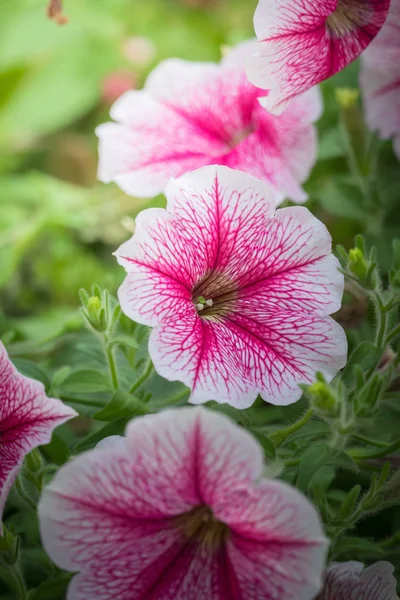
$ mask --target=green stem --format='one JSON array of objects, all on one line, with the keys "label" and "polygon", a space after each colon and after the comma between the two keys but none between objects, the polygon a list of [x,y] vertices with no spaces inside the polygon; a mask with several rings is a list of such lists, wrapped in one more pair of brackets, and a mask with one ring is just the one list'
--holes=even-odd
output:
[{"label": "green stem", "polygon": [[269,439],[273,442],[276,447],[278,447],[284,443],[289,436],[297,431],[306,425],[312,417],[314,413],[312,409],[309,409],[299,420],[290,426],[284,429],[274,432],[273,432],[268,435]]},{"label": "green stem", "polygon": [[376,441],[358,434],[355,433],[350,436],[357,440],[370,445],[383,448],[384,446],[386,449],[387,444],[383,442]]},{"label": "green stem", "polygon": [[397,451],[400,447],[400,438],[391,444],[387,445],[379,450],[374,451],[370,452],[362,452],[359,448],[349,449],[348,448],[347,452],[353,459],[360,460],[365,460],[379,458],[384,457],[393,453]]},{"label": "green stem", "polygon": [[372,297],[374,304],[376,314],[377,322],[378,322],[375,342],[378,348],[384,349],[385,344],[386,340],[386,336],[388,324],[388,308],[383,302],[379,292],[375,292]]},{"label": "green stem", "polygon": [[17,591],[17,596],[16,600],[28,600],[28,591],[26,587],[25,582],[20,569],[18,562],[12,565],[7,565],[7,571],[10,575],[15,586],[15,590]]},{"label": "green stem", "polygon": [[172,398],[165,401],[165,405],[168,406],[177,404],[178,402],[190,394],[190,390],[188,389],[184,389],[184,390]]},{"label": "green stem", "polygon": [[15,487],[21,499],[36,513],[37,508],[35,502],[26,494],[21,482],[19,478],[17,477],[15,481]]},{"label": "green stem", "polygon": [[386,337],[386,342],[387,344],[391,342],[395,337],[400,334],[400,324],[399,324],[393,328],[388,334]]},{"label": "green stem", "polygon": [[133,394],[148,378],[151,374],[153,370],[153,365],[151,361],[150,359],[146,368],[143,373],[130,388],[129,393]]},{"label": "green stem", "polygon": [[117,370],[116,364],[113,352],[113,347],[108,344],[108,341],[105,337],[106,350],[106,354],[110,372],[112,384],[114,389],[117,389],[119,386]]}]

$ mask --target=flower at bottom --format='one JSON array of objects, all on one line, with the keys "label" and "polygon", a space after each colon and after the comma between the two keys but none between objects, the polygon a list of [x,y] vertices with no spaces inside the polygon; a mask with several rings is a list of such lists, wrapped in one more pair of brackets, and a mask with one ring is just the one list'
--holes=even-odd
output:
[{"label": "flower at bottom", "polygon": [[8,494],[14,482],[26,454],[36,447],[50,442],[53,430],[59,425],[77,415],[75,411],[58,400],[46,396],[43,384],[24,376],[17,371],[9,359],[3,344],[0,341],[0,535],[1,531],[1,518]]},{"label": "flower at bottom", "polygon": [[180,380],[193,390],[189,401],[196,403],[214,400],[242,408],[250,406],[259,394],[273,404],[291,404],[302,396],[298,383],[312,383],[316,371],[321,371],[329,381],[345,363],[347,350],[346,337],[341,327],[328,315],[340,309],[343,289],[343,276],[338,270],[339,263],[331,253],[331,237],[323,224],[304,207],[294,207],[275,210],[274,196],[266,184],[244,173],[219,166],[210,166],[170,181],[166,189],[167,209],[147,209],[137,216],[135,235],[117,250],[118,261],[126,268],[127,276],[118,293],[122,311],[136,322],[154,327],[149,342],[149,352],[158,373],[168,380]]},{"label": "flower at bottom", "polygon": [[311,600],[320,588],[327,545],[316,510],[298,491],[283,482],[262,478],[263,460],[261,448],[249,434],[225,417],[202,408],[186,407],[136,419],[127,426],[125,443],[115,447],[96,448],[79,456],[59,470],[51,484],[44,491],[38,507],[43,544],[49,555],[60,568],[79,572],[71,582],[66,600],[263,600],[267,598],[283,600]]},{"label": "flower at bottom", "polygon": [[363,55],[361,62],[360,82],[366,114],[366,119],[370,129],[378,131],[382,139],[393,138],[396,155],[400,158],[400,0],[392,0],[387,20],[378,35]]},{"label": "flower at bottom", "polygon": [[394,567],[389,562],[383,561],[378,562],[365,569],[363,564],[359,562],[351,561],[350,562],[338,563],[331,565],[327,572],[323,588],[316,600],[398,600],[396,589],[396,581],[393,575]]}]

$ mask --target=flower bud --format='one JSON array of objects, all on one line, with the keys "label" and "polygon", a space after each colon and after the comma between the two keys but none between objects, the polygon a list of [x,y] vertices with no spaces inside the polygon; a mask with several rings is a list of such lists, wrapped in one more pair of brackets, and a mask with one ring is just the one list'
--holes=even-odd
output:
[{"label": "flower bud", "polygon": [[338,400],[334,393],[328,385],[321,381],[317,381],[307,388],[307,393],[311,400],[312,405],[315,411],[325,416],[333,417],[337,416],[338,410]]},{"label": "flower bud", "polygon": [[356,106],[358,101],[359,95],[359,89],[344,88],[340,88],[336,90],[336,99],[339,105],[342,109],[347,110]]},{"label": "flower bud", "polygon": [[368,271],[368,265],[366,260],[361,249],[357,247],[350,250],[348,256],[348,267],[351,273],[355,276],[362,281],[365,279]]}]

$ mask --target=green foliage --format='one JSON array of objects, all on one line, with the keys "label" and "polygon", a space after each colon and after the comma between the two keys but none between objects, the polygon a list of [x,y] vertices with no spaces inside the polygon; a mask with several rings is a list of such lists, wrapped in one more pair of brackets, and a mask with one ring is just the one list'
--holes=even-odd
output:
[{"label": "green foliage", "polygon": [[[132,232],[132,219],[145,206],[165,206],[163,196],[147,201],[129,197],[113,186],[104,186],[96,181],[96,125],[108,119],[110,101],[103,94],[104,79],[120,69],[128,71],[141,85],[149,70],[162,59],[174,56],[204,61],[219,60],[221,45],[235,43],[253,35],[252,16],[256,4],[242,0],[199,2],[197,9],[184,0],[67,0],[64,4],[70,23],[62,28],[45,18],[45,0],[4,0],[0,5],[0,319],[0,335],[19,371],[43,383],[49,396],[60,398],[79,412],[79,418],[58,428],[50,443],[29,454],[7,502],[4,533],[0,540],[0,598],[6,600],[63,600],[71,576],[52,565],[41,546],[35,510],[41,491],[57,469],[77,454],[91,449],[108,435],[122,435],[129,420],[173,406],[187,405],[190,391],[179,383],[165,381],[154,371],[147,350],[149,330],[122,316],[115,295],[124,275],[111,254]],[[307,206],[326,224],[338,246],[337,252],[346,281],[345,303],[335,317],[346,329],[350,347],[348,364],[331,383],[318,373],[314,385],[303,387],[303,398],[294,406],[276,407],[259,400],[246,412],[210,401],[208,408],[228,415],[257,439],[265,453],[267,474],[281,478],[300,488],[317,506],[331,541],[330,559],[370,561],[389,558],[400,571],[400,479],[398,474],[400,391],[399,321],[400,285],[400,192],[399,165],[389,142],[381,142],[366,130],[357,89],[357,61],[322,85],[325,111],[319,122],[318,161],[305,185],[310,197]],[[132,65],[123,53],[123,42],[132,35],[148,36],[155,45],[155,56],[148,65]]]}]

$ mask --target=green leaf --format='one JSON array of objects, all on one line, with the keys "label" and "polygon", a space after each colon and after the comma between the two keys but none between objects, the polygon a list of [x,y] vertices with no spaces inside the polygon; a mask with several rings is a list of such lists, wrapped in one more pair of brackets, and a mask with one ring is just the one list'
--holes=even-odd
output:
[{"label": "green leaf", "polygon": [[138,350],[139,346],[138,342],[133,338],[126,336],[119,336],[114,338],[110,341],[109,346],[119,345],[123,346],[127,346],[133,349]]},{"label": "green leaf", "polygon": [[297,483],[297,487],[302,491],[306,491],[313,477],[319,468],[327,464],[328,460],[332,455],[333,451],[325,443],[317,442],[312,445],[305,451],[300,460],[298,468]]},{"label": "green leaf", "polygon": [[70,451],[68,446],[64,440],[57,435],[54,432],[50,443],[41,447],[41,450],[45,456],[49,461],[58,465],[62,465],[67,462],[70,456]]},{"label": "green leaf", "polygon": [[381,358],[382,351],[376,347],[376,345],[369,341],[363,341],[355,348],[349,358],[346,366],[342,372],[341,377],[345,383],[349,384],[355,379],[354,371],[354,367],[359,366],[365,371],[376,368]]},{"label": "green leaf", "polygon": [[123,435],[125,430],[126,425],[128,421],[127,419],[121,419],[107,424],[101,428],[90,434],[81,440],[74,448],[75,452],[82,452],[91,449],[104,438],[113,435]]},{"label": "green leaf", "polygon": [[49,579],[36,588],[29,591],[28,600],[62,600],[65,598],[66,592],[69,582],[73,576],[73,574],[67,573],[59,573]]},{"label": "green leaf", "polygon": [[261,432],[251,429],[251,433],[257,440],[262,447],[264,451],[264,455],[269,459],[274,460],[276,455],[276,450],[274,445],[267,435]]},{"label": "green leaf", "polygon": [[75,395],[109,391],[111,390],[111,385],[107,376],[100,371],[92,370],[85,370],[75,371],[65,378],[61,385],[62,395]]},{"label": "green leaf", "polygon": [[13,362],[18,371],[27,377],[42,382],[43,383],[47,391],[50,387],[50,381],[46,373],[39,367],[34,363],[30,361],[23,359],[13,359]]},{"label": "green leaf", "polygon": [[359,187],[348,177],[344,175],[331,178],[320,185],[319,190],[314,193],[314,197],[320,202],[325,209],[333,215],[357,220],[363,222],[365,218],[365,212],[363,206],[363,197]]},{"label": "green leaf", "polygon": [[343,557],[350,559],[354,559],[354,557],[375,559],[376,558],[380,558],[384,556],[384,551],[377,545],[365,538],[353,537],[346,537],[335,544],[334,553],[334,558]]},{"label": "green leaf", "polygon": [[114,393],[110,402],[102,409],[92,415],[94,419],[101,421],[113,421],[119,419],[127,419],[140,415],[149,413],[145,406],[140,403],[138,399],[128,393],[118,389]]},{"label": "green leaf", "polygon": [[343,501],[340,507],[338,514],[338,518],[342,520],[346,520],[351,516],[354,511],[357,501],[361,492],[361,485],[357,485],[352,488]]}]

